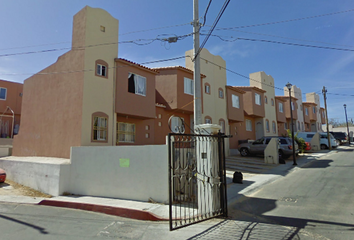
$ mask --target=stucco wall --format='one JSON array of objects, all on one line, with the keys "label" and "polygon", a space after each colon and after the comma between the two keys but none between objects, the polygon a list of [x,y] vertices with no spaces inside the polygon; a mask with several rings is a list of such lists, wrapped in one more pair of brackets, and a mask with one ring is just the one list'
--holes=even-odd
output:
[{"label": "stucco wall", "polygon": [[[93,147],[76,147],[72,148],[70,185],[68,191],[75,194],[86,195],[109,197],[142,201],[148,201],[150,197],[159,202],[166,202],[168,199],[168,145],[160,145],[158,146],[141,146]],[[128,161],[129,158],[129,165],[127,165]]]},{"label": "stucco wall", "polygon": [[[254,86],[266,91],[262,100],[262,104],[264,104],[265,116],[263,120],[263,126],[266,126],[266,120],[270,121],[269,122],[270,131],[268,133],[264,127],[264,136],[271,136],[278,135],[278,131],[276,127],[275,132],[273,132],[272,125],[272,121],[276,122],[276,111],[275,106],[272,106],[271,101],[271,99],[275,99],[274,79],[271,75],[267,75],[265,72],[261,71],[262,72],[258,72],[249,74],[250,80],[250,86]],[[267,97],[267,104],[265,101],[265,97]]]},{"label": "stucco wall", "polygon": [[[116,116],[114,113],[114,88],[115,73],[114,69],[115,63],[115,59],[118,53],[118,44],[111,43],[118,43],[118,28],[119,22],[103,9],[93,8],[87,6],[75,15],[74,20],[73,32],[77,32],[81,34],[73,34],[73,41],[83,42],[84,46],[96,45],[92,47],[87,47],[83,50],[84,54],[84,64],[83,69],[88,70],[84,72],[84,75],[81,122],[82,120],[81,133],[81,146],[87,146],[94,145],[98,146],[107,145],[115,145],[116,137]],[[108,140],[106,143],[102,142],[91,142],[92,122],[92,114],[96,112],[102,112],[108,115]],[[108,65],[108,72],[107,77],[96,76],[96,60],[104,60]],[[105,31],[101,31],[101,27],[104,27]]]}]

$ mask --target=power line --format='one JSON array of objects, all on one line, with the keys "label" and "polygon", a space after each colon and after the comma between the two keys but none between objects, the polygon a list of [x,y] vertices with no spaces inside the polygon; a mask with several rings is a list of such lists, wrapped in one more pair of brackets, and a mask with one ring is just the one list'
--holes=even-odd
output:
[{"label": "power line", "polygon": [[204,17],[204,21],[202,25],[203,26],[204,26],[206,22],[206,18],[210,5],[212,1],[213,0],[209,0],[209,2],[205,11]]},{"label": "power line", "polygon": [[332,93],[328,93],[330,92],[326,93],[329,94],[339,96],[349,96],[354,97],[354,95],[350,94],[344,94]]},{"label": "power line", "polygon": [[195,55],[193,61],[196,58],[205,45],[214,29],[219,21],[230,1],[231,0],[225,0],[224,4],[218,14],[209,32],[203,42],[199,48],[197,53]]},{"label": "power line", "polygon": [[[332,50],[347,51],[354,51],[354,49],[342,48],[331,47],[321,46],[312,45],[293,43],[287,42],[283,42],[270,40],[260,39],[242,38],[238,38],[231,40],[224,39],[221,37],[217,35],[212,35],[216,37],[217,37],[223,41],[232,42],[234,42],[238,40],[252,41],[257,42],[264,42],[277,44],[288,45],[296,46],[307,47],[315,48]],[[203,35],[202,33],[201,35]]]},{"label": "power line", "polygon": [[354,9],[351,9],[347,10],[336,12],[311,16],[299,18],[294,19],[284,20],[273,22],[264,23],[241,26],[231,27],[219,28],[214,29],[216,30],[228,30],[242,28],[256,27],[261,26],[277,24],[303,20],[317,18],[322,17],[339,14],[350,12],[354,11]]}]

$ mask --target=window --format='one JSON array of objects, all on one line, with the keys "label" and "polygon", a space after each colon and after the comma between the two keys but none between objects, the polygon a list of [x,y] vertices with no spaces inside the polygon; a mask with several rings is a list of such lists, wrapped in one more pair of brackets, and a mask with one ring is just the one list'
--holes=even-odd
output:
[{"label": "window", "polygon": [[270,132],[269,120],[266,120],[266,132]]},{"label": "window", "polygon": [[101,25],[100,28],[101,31],[104,32],[105,32],[105,27]]},{"label": "window", "polygon": [[279,103],[279,112],[282,113],[283,113],[283,103]]},{"label": "window", "polygon": [[100,141],[107,142],[107,132],[108,128],[107,127],[108,117],[104,116],[102,116],[106,114],[98,114],[95,116],[93,116],[93,129],[92,140],[95,141]]},{"label": "window", "polygon": [[261,96],[259,94],[255,93],[255,102],[257,105],[261,105]]},{"label": "window", "polygon": [[300,105],[301,111],[303,111],[303,107],[304,106]]},{"label": "window", "polygon": [[211,124],[212,123],[212,119],[211,118],[207,116],[206,118],[205,116],[205,124]]},{"label": "window", "polygon": [[194,95],[194,82],[193,80],[188,78],[184,78],[184,93],[192,95]]},{"label": "window", "polygon": [[108,63],[103,60],[99,59],[95,61],[96,70],[95,75],[98,76],[108,78]]},{"label": "window", "polygon": [[219,125],[221,126],[221,130],[219,130],[223,133],[225,133],[225,121],[222,119],[219,120]]},{"label": "window", "polygon": [[308,117],[308,108],[305,108],[305,113]]},{"label": "window", "polygon": [[288,123],[284,123],[284,129],[288,129],[287,124]]},{"label": "window", "polygon": [[295,102],[291,102],[291,109],[294,110],[295,110],[294,103]]},{"label": "window", "polygon": [[239,100],[239,96],[232,94],[232,107],[239,108],[240,108]]},{"label": "window", "polygon": [[300,132],[300,122],[298,120],[298,128],[297,128]]},{"label": "window", "polygon": [[223,90],[220,88],[219,89],[219,98],[224,98]]},{"label": "window", "polygon": [[246,120],[246,131],[252,131],[252,121],[247,119]]},{"label": "window", "polygon": [[5,88],[0,88],[0,100],[6,100],[7,94],[7,89]]},{"label": "window", "polygon": [[210,85],[209,84],[205,84],[205,92],[206,94],[210,94]]},{"label": "window", "polygon": [[128,80],[128,92],[133,93],[144,96],[146,96],[146,78],[142,76],[136,75],[138,74],[129,73]]},{"label": "window", "polygon": [[269,103],[267,101],[267,96],[265,96],[265,104]]},{"label": "window", "polygon": [[316,109],[317,108],[313,107],[313,113],[316,113]]},{"label": "window", "polygon": [[174,117],[171,118],[170,127],[171,125],[171,131],[175,133],[184,133],[184,125],[183,123],[184,119],[179,117],[174,116]]},{"label": "window", "polygon": [[274,101],[275,100],[271,99],[271,105],[274,106]]},{"label": "window", "polygon": [[273,120],[272,125],[272,132],[275,133],[276,133],[276,124]]},{"label": "window", "polygon": [[135,137],[136,129],[135,124],[129,123],[118,122],[117,131],[117,141],[120,142],[134,143],[135,141]]}]

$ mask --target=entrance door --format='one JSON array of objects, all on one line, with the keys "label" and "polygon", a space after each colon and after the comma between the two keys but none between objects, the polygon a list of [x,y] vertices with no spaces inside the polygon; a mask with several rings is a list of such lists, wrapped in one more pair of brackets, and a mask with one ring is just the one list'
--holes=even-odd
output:
[{"label": "entrance door", "polygon": [[258,139],[264,136],[263,131],[263,127],[262,122],[256,122],[256,139]]}]

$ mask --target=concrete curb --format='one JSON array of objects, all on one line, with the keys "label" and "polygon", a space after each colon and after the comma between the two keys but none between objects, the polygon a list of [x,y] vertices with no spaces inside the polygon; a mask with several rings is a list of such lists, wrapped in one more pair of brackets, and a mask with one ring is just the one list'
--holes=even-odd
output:
[{"label": "concrete curb", "polygon": [[96,212],[123,217],[139,220],[158,221],[167,221],[168,219],[158,216],[152,213],[147,211],[127,208],[109,206],[85,203],[75,202],[70,202],[54,200],[43,200],[37,204],[46,206],[57,207],[69,208]]}]

